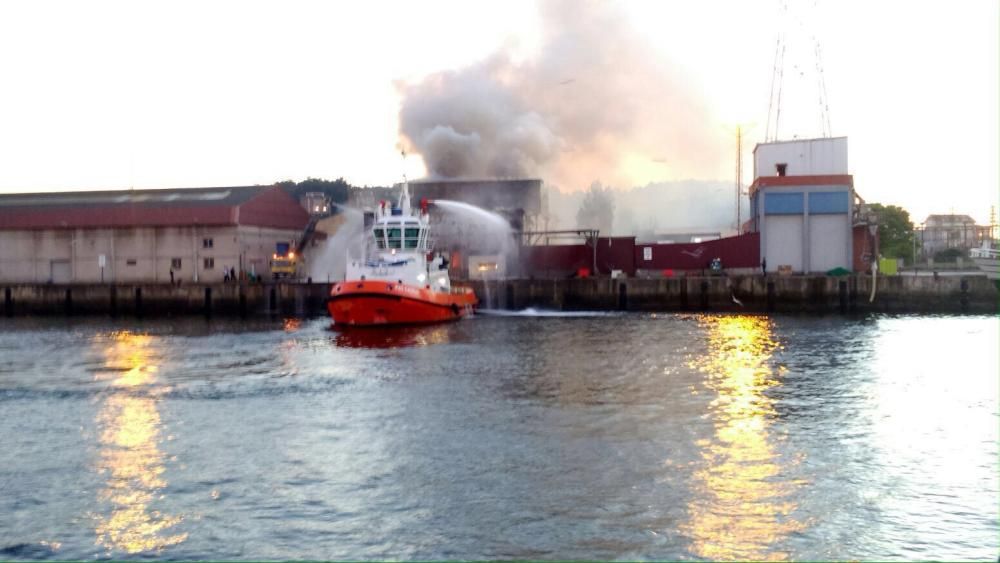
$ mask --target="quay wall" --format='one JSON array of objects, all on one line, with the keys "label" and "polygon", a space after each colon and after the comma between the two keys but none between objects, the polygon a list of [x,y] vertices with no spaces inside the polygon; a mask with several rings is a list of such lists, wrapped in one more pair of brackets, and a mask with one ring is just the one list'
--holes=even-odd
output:
[{"label": "quay wall", "polygon": [[[475,290],[482,308],[519,310],[530,307],[559,310],[646,311],[731,311],[833,313],[876,312],[909,313],[1000,313],[1000,290],[984,276],[898,276],[877,278],[875,299],[870,301],[872,282],[871,276],[788,276],[734,275],[708,277],[532,280],[528,279],[465,282]],[[172,285],[160,284],[0,284],[0,313],[7,316],[48,315],[174,316],[191,315],[259,316],[264,315],[301,316],[324,315],[329,283],[221,283]]]},{"label": "quay wall", "polygon": [[324,283],[303,284],[189,283],[179,285],[147,283],[140,284],[0,284],[0,312],[7,316],[40,315],[98,315],[153,316],[214,315],[247,316],[268,315],[307,316],[324,314],[329,285]]},{"label": "quay wall", "polygon": [[615,279],[601,278],[581,279],[480,281],[470,282],[480,299],[480,307],[517,310],[529,307],[564,310],[806,312],[818,313],[837,312],[960,313],[1000,313],[1000,290],[984,276],[905,276],[879,277],[876,281],[875,299],[871,301],[872,281],[871,276],[774,276],[746,275],[647,279]]}]

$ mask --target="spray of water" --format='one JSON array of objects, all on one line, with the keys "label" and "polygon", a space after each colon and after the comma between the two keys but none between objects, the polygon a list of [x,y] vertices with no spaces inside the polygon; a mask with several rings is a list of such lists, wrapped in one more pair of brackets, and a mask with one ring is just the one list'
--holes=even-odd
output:
[{"label": "spray of water", "polygon": [[[477,206],[462,202],[450,200],[435,200],[434,203],[437,208],[472,227],[465,242],[474,248],[491,248],[496,249],[501,262],[504,266],[503,275],[511,274],[509,267],[517,262],[517,254],[512,229],[508,221],[500,215]],[[488,272],[481,272],[481,276],[484,284],[484,303],[488,308],[493,304],[490,286],[490,276]],[[475,276],[476,272],[470,272],[470,276]]]},{"label": "spray of water", "polygon": [[326,239],[325,243],[319,247],[309,262],[309,276],[315,281],[338,281],[343,280],[346,274],[346,267],[348,259],[358,259],[363,258],[365,237],[363,213],[359,210],[343,206],[339,206],[341,213],[336,217],[340,217],[339,225],[334,233]]}]

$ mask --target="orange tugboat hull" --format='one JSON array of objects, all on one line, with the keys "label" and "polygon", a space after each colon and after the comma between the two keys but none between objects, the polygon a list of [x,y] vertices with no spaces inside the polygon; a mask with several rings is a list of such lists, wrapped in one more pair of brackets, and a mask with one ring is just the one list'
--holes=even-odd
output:
[{"label": "orange tugboat hull", "polygon": [[381,280],[366,281],[347,281],[333,284],[327,306],[335,325],[360,326],[420,324],[443,322],[459,319],[471,313],[478,302],[473,292],[465,288],[455,289],[450,293]]}]

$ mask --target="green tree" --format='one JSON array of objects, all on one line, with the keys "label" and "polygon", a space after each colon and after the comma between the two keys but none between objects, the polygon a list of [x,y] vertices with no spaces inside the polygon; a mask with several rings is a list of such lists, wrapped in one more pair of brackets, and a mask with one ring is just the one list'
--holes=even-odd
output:
[{"label": "green tree", "polygon": [[885,205],[874,203],[868,207],[878,215],[878,226],[879,246],[881,255],[887,258],[902,258],[908,261],[913,258],[914,226],[910,219],[908,211],[896,205]]},{"label": "green tree", "polygon": [[333,203],[346,203],[351,185],[342,178],[333,181],[316,178],[307,178],[306,180],[296,183],[291,180],[287,180],[278,182],[274,185],[280,186],[296,199],[309,192],[323,192]]},{"label": "green tree", "polygon": [[585,196],[576,215],[577,228],[586,229],[598,228],[604,236],[610,235],[613,224],[614,214],[614,202],[611,189],[602,187],[599,182],[594,182]]}]

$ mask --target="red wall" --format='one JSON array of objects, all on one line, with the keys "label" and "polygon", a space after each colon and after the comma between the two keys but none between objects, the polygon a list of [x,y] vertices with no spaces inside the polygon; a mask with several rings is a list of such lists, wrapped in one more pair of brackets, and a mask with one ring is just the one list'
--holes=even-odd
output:
[{"label": "red wall", "polygon": [[[720,258],[723,268],[758,268],[760,264],[760,244],[759,233],[748,233],[732,237],[698,243],[666,244],[642,244],[635,247],[634,264],[639,269],[662,270],[668,269],[681,270],[698,270],[707,268],[711,259]],[[643,259],[644,248],[651,248],[652,260],[647,261]]]},{"label": "red wall", "polygon": [[597,256],[597,269],[599,274],[610,274],[612,270],[621,270],[629,276],[634,276],[636,271],[635,250],[635,237],[611,237],[598,239]]},{"label": "red wall", "polygon": [[526,246],[521,249],[522,270],[525,276],[564,277],[575,274],[580,268],[591,268],[593,260],[592,247],[585,245],[552,245],[548,246]]},{"label": "red wall", "polygon": [[[699,243],[671,244],[636,244],[634,237],[599,238],[597,250],[597,273],[606,275],[616,268],[633,277],[638,269],[659,270],[704,270],[713,258],[720,258],[723,268],[759,268],[759,233],[749,233],[737,236]],[[563,277],[575,274],[580,268],[592,269],[593,249],[586,244],[577,245],[527,246],[521,249],[522,269],[525,276]],[[648,247],[652,249],[652,261],[643,260],[644,248]]]},{"label": "red wall", "polygon": [[866,225],[858,225],[853,228],[853,270],[856,272],[865,272],[870,270],[871,264],[871,257],[878,254],[878,235],[872,235]]}]

